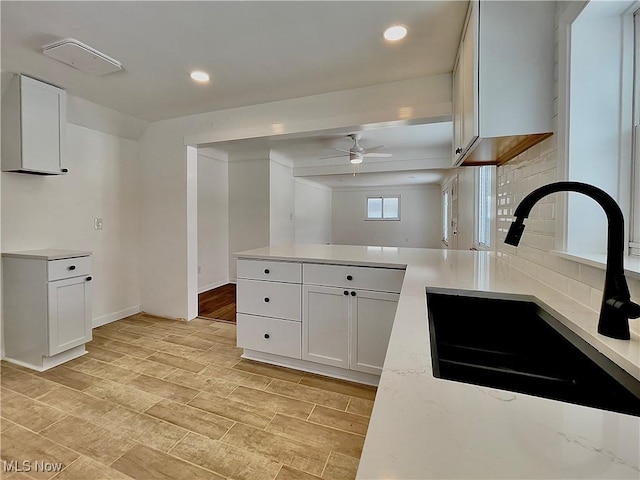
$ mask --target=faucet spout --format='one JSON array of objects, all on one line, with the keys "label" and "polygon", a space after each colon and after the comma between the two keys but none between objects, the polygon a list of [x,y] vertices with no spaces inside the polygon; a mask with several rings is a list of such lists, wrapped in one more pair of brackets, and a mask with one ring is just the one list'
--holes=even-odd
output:
[{"label": "faucet spout", "polygon": [[594,186],[578,182],[555,182],[536,189],[524,198],[514,212],[515,220],[512,224],[505,239],[505,243],[517,246],[522,236],[525,226],[524,219],[528,217],[533,206],[541,199],[550,194],[562,191],[577,192],[588,196],[596,201],[604,209],[608,222],[607,253],[607,261],[603,296],[598,326],[598,333],[612,338],[630,340],[629,318],[640,318],[640,306],[631,301],[629,289],[624,274],[624,220],[622,212],[615,200],[604,191]]}]

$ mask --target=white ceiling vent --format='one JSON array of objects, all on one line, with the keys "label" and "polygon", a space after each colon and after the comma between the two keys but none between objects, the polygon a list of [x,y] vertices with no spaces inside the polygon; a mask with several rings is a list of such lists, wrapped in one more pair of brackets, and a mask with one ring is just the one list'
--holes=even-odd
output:
[{"label": "white ceiling vent", "polygon": [[44,46],[42,50],[43,54],[87,73],[95,75],[103,75],[115,72],[121,70],[122,66],[119,62],[75,39],[68,38]]}]

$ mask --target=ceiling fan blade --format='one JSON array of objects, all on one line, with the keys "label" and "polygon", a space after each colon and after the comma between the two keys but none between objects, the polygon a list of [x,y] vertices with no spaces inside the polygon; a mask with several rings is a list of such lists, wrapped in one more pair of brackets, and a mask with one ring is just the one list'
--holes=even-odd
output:
[{"label": "ceiling fan blade", "polygon": [[349,154],[350,152],[350,150],[346,150],[337,148],[334,148],[334,150],[342,152]]},{"label": "ceiling fan blade", "polygon": [[371,153],[366,153],[365,152],[364,157],[375,158],[379,158],[390,157],[394,155],[391,153],[383,153],[369,152]]},{"label": "ceiling fan blade", "polygon": [[347,157],[349,155],[343,154],[339,154],[341,155],[337,155],[321,157],[319,158],[320,160],[324,159],[339,158]]},{"label": "ceiling fan blade", "polygon": [[385,145],[380,145],[364,149],[364,153],[373,152],[381,149],[385,149],[389,148]]}]

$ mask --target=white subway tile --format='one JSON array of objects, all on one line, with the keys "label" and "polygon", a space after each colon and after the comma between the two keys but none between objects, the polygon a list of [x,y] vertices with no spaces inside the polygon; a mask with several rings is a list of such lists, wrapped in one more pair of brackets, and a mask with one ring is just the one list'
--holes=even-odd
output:
[{"label": "white subway tile", "polygon": [[579,264],[573,261],[567,259],[559,258],[559,270],[562,274],[572,278],[577,281],[579,278]]},{"label": "white subway tile", "polygon": [[591,289],[588,285],[584,284],[572,279],[569,279],[568,286],[568,293],[570,297],[582,304],[586,306],[591,307]]},{"label": "white subway tile", "polygon": [[590,300],[591,305],[590,305],[593,310],[600,311],[602,302],[603,292],[603,291],[595,288],[591,288],[591,302]]},{"label": "white subway tile", "polygon": [[542,266],[537,266],[536,278],[540,281],[549,285],[563,294],[568,295],[568,289],[569,281],[568,277],[562,275],[552,271]]},{"label": "white subway tile", "polygon": [[604,284],[604,279],[605,275],[604,270],[587,265],[583,264],[579,264],[579,271],[578,280],[583,283],[595,288],[602,289]]}]

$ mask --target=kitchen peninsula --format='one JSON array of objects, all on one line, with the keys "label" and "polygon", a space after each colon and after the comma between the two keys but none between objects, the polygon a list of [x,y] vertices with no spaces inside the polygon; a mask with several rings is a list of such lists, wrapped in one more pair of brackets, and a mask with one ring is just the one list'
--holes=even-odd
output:
[{"label": "kitchen peninsula", "polygon": [[495,293],[531,295],[557,313],[565,325],[640,381],[640,339],[638,321],[631,321],[631,341],[609,339],[596,333],[598,313],[578,303],[511,267],[501,253],[359,246],[291,245],[266,247],[236,254],[238,259],[406,269],[404,275],[378,390],[358,472],[358,479],[389,478],[637,478],[640,473],[640,418],[523,394],[440,379],[433,376],[425,286]]}]

